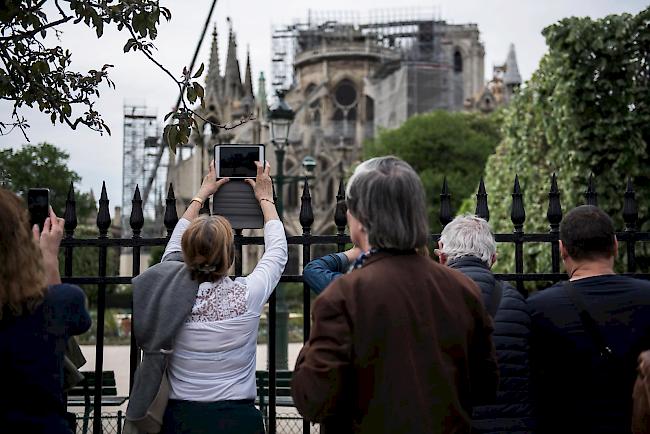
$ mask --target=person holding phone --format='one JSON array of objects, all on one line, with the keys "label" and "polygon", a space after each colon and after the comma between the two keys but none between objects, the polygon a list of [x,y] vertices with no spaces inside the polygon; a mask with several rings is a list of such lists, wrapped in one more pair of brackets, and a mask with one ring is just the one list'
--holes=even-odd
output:
[{"label": "person holding phone", "polygon": [[[263,417],[254,404],[256,394],[255,373],[257,336],[260,316],[264,306],[279,281],[288,257],[286,236],[274,204],[269,165],[256,162],[256,180],[247,179],[264,214],[265,252],[250,275],[232,280],[228,275],[234,260],[234,235],[229,221],[220,215],[199,215],[203,202],[228,182],[228,178],[218,179],[213,162],[198,192],[177,224],[166,247],[161,262],[134,279],[134,330],[137,343],[146,354],[137,372],[127,412],[128,433],[132,425],[143,431],[169,433],[222,433],[251,434],[264,432]],[[164,414],[155,413],[163,408]]]},{"label": "person holding phone", "polygon": [[91,322],[86,306],[85,294],[78,286],[62,284],[59,273],[58,250],[64,231],[64,220],[57,217],[51,207],[41,232],[37,223],[30,228],[28,212],[21,200],[13,193],[0,188],[0,278],[0,383],[2,387],[0,394],[0,431],[10,433],[37,433],[70,434],[75,430],[69,426],[66,416],[66,406],[63,395],[63,360],[68,338],[81,334],[90,328]]}]

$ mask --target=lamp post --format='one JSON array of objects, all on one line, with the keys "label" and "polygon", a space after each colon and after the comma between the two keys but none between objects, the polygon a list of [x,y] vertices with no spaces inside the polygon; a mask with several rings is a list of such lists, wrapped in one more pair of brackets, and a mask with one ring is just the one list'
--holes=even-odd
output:
[{"label": "lamp post", "polygon": [[[275,149],[277,169],[276,176],[274,177],[277,187],[276,191],[277,199],[277,209],[281,222],[283,219],[283,203],[284,195],[283,186],[285,181],[284,168],[284,161],[286,149],[288,145],[289,129],[294,118],[295,114],[291,108],[284,99],[285,91],[277,91],[277,101],[269,108],[269,117],[271,128],[271,141]],[[288,369],[288,318],[289,314],[284,291],[276,290],[277,310],[276,335],[277,342],[276,361],[277,369],[284,370]]]}]

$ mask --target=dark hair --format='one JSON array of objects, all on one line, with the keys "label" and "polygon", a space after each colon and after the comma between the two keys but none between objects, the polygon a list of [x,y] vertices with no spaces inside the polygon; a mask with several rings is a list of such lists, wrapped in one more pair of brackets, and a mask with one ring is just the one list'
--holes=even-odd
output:
[{"label": "dark hair", "polygon": [[421,249],[426,248],[428,237],[428,222],[424,189],[418,175],[408,163],[396,157],[389,156],[369,159],[357,167],[348,184],[346,201],[349,211],[366,228],[371,246],[378,248],[388,248],[402,250]]},{"label": "dark hair", "polygon": [[560,237],[569,255],[573,259],[578,260],[602,258],[608,258],[615,254],[614,248],[615,244],[615,229],[611,218],[603,211],[597,207],[590,205],[583,205],[573,209],[565,215],[560,225]]}]

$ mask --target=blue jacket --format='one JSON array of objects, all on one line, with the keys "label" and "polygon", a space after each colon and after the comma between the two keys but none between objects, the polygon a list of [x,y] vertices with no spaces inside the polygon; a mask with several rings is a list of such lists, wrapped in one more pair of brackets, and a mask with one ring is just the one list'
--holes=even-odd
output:
[{"label": "blue jacket", "polygon": [[[472,418],[475,432],[484,433],[527,433],[534,430],[534,423],[532,402],[529,390],[530,373],[529,352],[529,343],[531,331],[531,317],[525,298],[509,284],[502,282],[502,296],[494,320],[493,340],[495,345],[500,373],[500,383],[496,401],[492,404],[475,407]],[[488,305],[497,280],[486,264],[477,257],[469,256],[449,261],[448,266],[461,272],[475,281],[482,291],[484,303]]]},{"label": "blue jacket", "polygon": [[304,281],[308,284],[314,293],[319,294],[335,279],[343,275],[348,269],[350,264],[347,256],[343,253],[337,253],[333,254],[329,254],[320,258],[315,259],[308,263],[303,272]]}]

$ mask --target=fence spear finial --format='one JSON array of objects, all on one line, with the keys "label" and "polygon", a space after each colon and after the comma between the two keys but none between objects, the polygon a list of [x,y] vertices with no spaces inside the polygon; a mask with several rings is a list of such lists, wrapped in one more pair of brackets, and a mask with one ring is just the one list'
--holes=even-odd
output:
[{"label": "fence spear finial", "polygon": [[64,215],[64,227],[66,235],[66,238],[72,238],[78,223],[77,219],[76,210],[76,202],[75,198],[73,182],[71,180],[66,201],[66,205]]},{"label": "fence spear finial", "polygon": [[477,202],[475,214],[489,222],[489,211],[487,199],[487,195],[486,191],[483,177],[481,176],[477,194],[476,193]]},{"label": "fence spear finial", "polygon": [[139,187],[136,183],[136,188],[133,196],[131,212],[129,222],[134,237],[139,237],[144,224],[144,219],[142,205],[142,201],[140,193]]},{"label": "fence spear finial", "polygon": [[303,190],[301,198],[301,207],[299,217],[299,221],[303,229],[303,233],[308,233],[311,231],[311,227],[314,221],[314,216],[312,206],[312,201],[309,188],[308,178],[305,176]]},{"label": "fence spear finial", "polygon": [[165,202],[165,212],[163,220],[164,225],[167,231],[167,235],[170,237],[178,221],[178,216],[176,208],[176,201],[172,183],[170,182],[167,195]]},{"label": "fence spear finial", "polygon": [[99,201],[99,209],[96,221],[96,223],[100,233],[100,238],[106,238],[109,229],[111,224],[111,219],[109,209],[109,201],[107,195],[105,181],[103,181],[101,193]]}]

